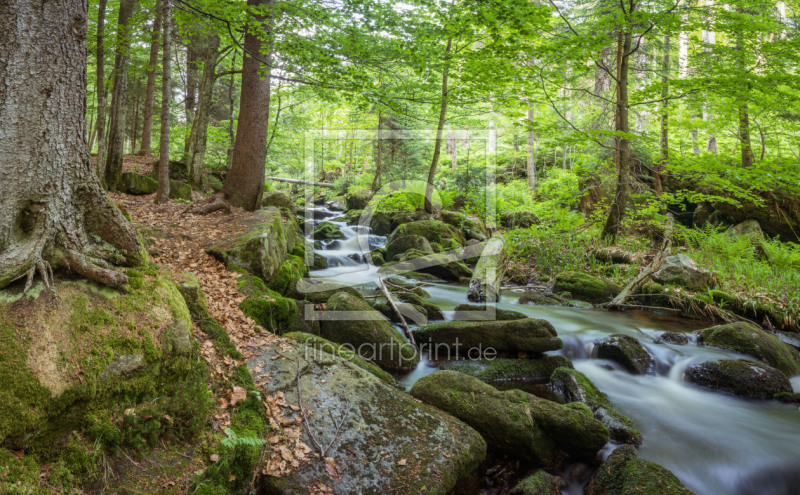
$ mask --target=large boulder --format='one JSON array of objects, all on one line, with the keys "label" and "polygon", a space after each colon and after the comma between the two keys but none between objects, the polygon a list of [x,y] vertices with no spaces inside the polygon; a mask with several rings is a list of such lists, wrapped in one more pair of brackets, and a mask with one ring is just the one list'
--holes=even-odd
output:
[{"label": "large boulder", "polygon": [[267,282],[271,281],[279,271],[288,254],[295,245],[299,233],[295,217],[283,218],[278,211],[261,210],[240,221],[240,226],[247,230],[244,233],[228,237],[208,248],[208,252],[227,265],[240,267]]},{"label": "large boulder", "polygon": [[617,284],[582,272],[568,271],[556,275],[553,291],[558,293],[567,292],[574,298],[594,303],[601,303],[608,302],[623,289]]},{"label": "large boulder", "polygon": [[128,194],[135,195],[143,195],[155,193],[158,188],[158,181],[151,177],[133,172],[122,172],[121,179],[122,191]]},{"label": "large boulder", "polygon": [[597,470],[583,492],[587,495],[631,495],[635,494],[658,495],[693,495],[691,491],[685,488],[678,478],[666,468],[655,463],[636,457],[635,450],[629,445],[625,445],[615,450]]},{"label": "large boulder", "polygon": [[752,236],[756,238],[763,238],[764,234],[758,221],[753,219],[749,219],[732,227],[728,230],[728,234],[739,236]]},{"label": "large boulder", "polygon": [[343,345],[328,340],[316,335],[304,332],[291,332],[284,335],[285,338],[292,339],[312,348],[316,351],[325,352],[336,355],[363,369],[378,378],[385,383],[392,385],[396,382],[393,376],[376,365],[361,358],[352,351]]},{"label": "large boulder", "polygon": [[328,299],[326,310],[332,312],[350,312],[358,314],[343,314],[338,319],[334,313],[329,319],[322,318],[320,335],[325,339],[342,344],[349,344],[358,355],[386,369],[395,370],[406,370],[414,367],[419,361],[419,354],[387,320],[383,315],[376,311],[364,300],[346,292],[338,292]]},{"label": "large boulder", "polygon": [[[301,465],[279,478],[266,477],[266,493],[307,494],[310,488],[318,489],[317,493],[348,494],[424,493],[443,494],[450,492],[458,480],[474,471],[486,455],[486,444],[477,432],[462,422],[428,405],[419,402],[345,359],[320,349],[297,343],[288,343],[264,348],[263,353],[250,359],[247,364],[257,383],[263,383],[264,394],[281,395],[287,404],[303,404],[308,411],[304,418],[308,427],[297,429],[304,444],[313,448],[312,432],[320,443],[326,446],[337,436],[323,456],[306,455]],[[276,429],[303,421],[300,412],[286,407],[281,423],[274,422]]]},{"label": "large boulder", "polygon": [[454,311],[461,313],[457,319],[464,320],[516,320],[528,318],[528,316],[523,313],[511,310],[498,309],[491,306],[460,304],[455,307]]},{"label": "large boulder", "polygon": [[463,232],[467,239],[472,239],[480,241],[486,241],[489,237],[485,228],[480,220],[471,218],[464,214],[459,212],[447,211],[441,211],[440,214],[442,221],[457,228]]},{"label": "large boulder", "polygon": [[265,192],[262,198],[262,202],[261,204],[262,208],[274,207],[278,209],[288,209],[292,214],[296,213],[296,206],[288,196],[281,192],[273,191],[275,192]]},{"label": "large boulder", "polygon": [[454,371],[474,377],[489,383],[501,381],[520,380],[535,382],[547,382],[555,370],[566,367],[572,368],[572,364],[569,359],[563,356],[544,356],[536,359],[509,359],[505,358],[487,359],[468,359],[447,361],[442,364],[442,369]]},{"label": "large boulder", "polygon": [[390,242],[397,238],[412,235],[417,235],[425,238],[430,242],[435,242],[447,247],[452,245],[454,240],[459,245],[464,245],[466,240],[463,234],[458,228],[438,220],[419,220],[399,225],[394,231],[389,238]]},{"label": "large boulder", "polygon": [[365,189],[356,189],[348,192],[345,196],[345,201],[347,210],[362,210],[366,208],[371,198],[371,194],[369,190]]},{"label": "large boulder", "polygon": [[544,471],[540,470],[534,474],[526,477],[515,486],[510,493],[510,495],[561,495],[558,479]]},{"label": "large boulder", "polygon": [[500,217],[502,227],[509,229],[528,228],[534,225],[538,225],[540,221],[536,214],[530,211],[518,211],[514,212],[503,212]]},{"label": "large boulder", "polygon": [[582,404],[561,405],[519,390],[500,391],[478,379],[452,371],[437,371],[418,380],[410,391],[413,396],[447,412],[476,429],[490,445],[512,456],[531,460],[545,466],[555,466],[568,457],[590,458],[609,441],[609,432],[600,422],[594,419],[586,406]]},{"label": "large boulder", "polygon": [[654,278],[657,282],[665,284],[677,284],[693,290],[703,290],[708,287],[712,277],[709,271],[699,267],[693,259],[683,254],[666,257],[659,270],[655,273]]},{"label": "large boulder", "polygon": [[629,418],[615,410],[607,396],[597,388],[591,380],[582,373],[574,369],[570,367],[560,367],[554,370],[550,378],[550,388],[566,402],[580,402],[585,404],[592,410],[594,417],[603,423],[609,430],[612,439],[620,442],[638,445],[642,442],[641,434],[635,429],[632,422]]},{"label": "large boulder", "polygon": [[686,381],[705,387],[752,399],[772,399],[777,393],[792,393],[792,387],[787,377],[780,371],[762,363],[746,359],[707,362],[691,366],[685,371]]},{"label": "large boulder", "polygon": [[736,322],[728,324],[716,326],[700,331],[698,337],[699,342],[705,345],[723,348],[755,357],[772,367],[778,369],[789,377],[800,374],[800,353],[791,346],[783,342],[775,336],[770,334],[750,323],[744,322]]},{"label": "large boulder", "polygon": [[386,251],[384,259],[387,262],[393,261],[396,257],[410,250],[414,249],[426,253],[432,253],[434,252],[428,240],[421,236],[417,235],[406,235],[408,236],[393,237],[386,243]]},{"label": "large boulder", "polygon": [[390,262],[383,265],[379,271],[384,275],[401,274],[412,272],[428,274],[442,280],[453,281],[469,280],[473,272],[462,262],[458,252],[450,251],[439,253],[427,253],[413,249],[401,255],[398,262]]},{"label": "large boulder", "polygon": [[176,180],[171,179],[170,184],[169,199],[176,199],[188,201],[192,201],[192,194],[193,190],[190,184],[187,182]]},{"label": "large boulder", "polygon": [[427,344],[438,350],[442,346],[459,352],[462,357],[468,357],[466,353],[472,349],[480,349],[484,351],[491,349],[497,352],[512,353],[527,352],[536,354],[561,349],[563,344],[552,325],[546,320],[528,318],[520,320],[467,322],[463,321],[450,321],[432,324],[419,328],[415,333],[415,340],[420,344]]},{"label": "large boulder", "polygon": [[314,240],[328,241],[337,239],[341,239],[345,237],[339,226],[327,221],[323,221],[314,227],[312,234]]},{"label": "large boulder", "polygon": [[633,374],[644,374],[653,373],[655,361],[650,354],[638,340],[630,336],[623,334],[613,334],[608,337],[594,344],[593,355],[600,359],[607,359],[616,362],[624,367]]},{"label": "large boulder", "polygon": [[371,233],[382,236],[389,235],[392,231],[392,225],[390,216],[387,213],[379,211],[374,211],[368,220],[364,210],[348,210],[340,219],[347,222],[350,225],[359,225],[363,222],[372,229]]}]

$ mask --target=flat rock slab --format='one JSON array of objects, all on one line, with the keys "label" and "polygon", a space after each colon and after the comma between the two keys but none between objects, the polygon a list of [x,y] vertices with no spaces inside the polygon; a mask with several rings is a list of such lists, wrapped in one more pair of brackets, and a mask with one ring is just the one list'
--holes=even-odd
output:
[{"label": "flat rock slab", "polygon": [[417,343],[442,352],[441,346],[448,348],[453,352],[458,351],[457,355],[444,356],[452,359],[470,357],[470,350],[485,352],[490,348],[495,351],[511,353],[520,352],[541,353],[561,349],[564,345],[553,326],[546,320],[528,318],[516,320],[471,322],[459,321],[450,321],[428,325],[420,328],[414,333]]},{"label": "flat rock slab", "polygon": [[[462,422],[430,406],[420,403],[407,394],[384,384],[374,376],[343,359],[298,343],[281,344],[280,349],[269,349],[248,361],[248,367],[265,394],[283,393],[288,404],[299,404],[297,382],[299,358],[300,366],[300,389],[303,407],[310,410],[309,420],[314,435],[321,444],[327,445],[334,436],[336,425],[345,418],[339,436],[324,455],[335,460],[341,479],[335,480],[328,474],[325,461],[315,454],[285,477],[269,479],[268,493],[308,494],[308,487],[324,484],[336,494],[370,494],[403,493],[447,494],[459,479],[472,472],[485,457],[486,443],[476,431]],[[303,441],[313,449],[315,445],[304,428]],[[286,409],[286,418],[292,418],[290,409]]]}]

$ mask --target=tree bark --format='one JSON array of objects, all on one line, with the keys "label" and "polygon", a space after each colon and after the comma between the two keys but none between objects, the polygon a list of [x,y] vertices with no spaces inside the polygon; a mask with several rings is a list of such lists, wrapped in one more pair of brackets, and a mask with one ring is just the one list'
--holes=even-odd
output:
[{"label": "tree bark", "polygon": [[383,121],[382,112],[379,111],[378,120],[377,143],[376,164],[375,173],[371,188],[371,193],[375,194],[380,186],[381,181],[380,177],[381,173],[382,161],[383,139]]},{"label": "tree bark", "polygon": [[436,170],[441,150],[442,135],[445,121],[448,95],[448,76],[450,64],[452,44],[452,38],[449,38],[446,45],[442,78],[442,87],[440,112],[437,127],[437,134],[433,156],[427,180],[426,192],[424,200],[424,208],[427,213],[433,213],[433,183],[435,179]]},{"label": "tree bark", "polygon": [[[626,211],[629,192],[630,158],[629,140],[627,136],[629,129],[628,73],[629,69],[629,60],[632,42],[632,35],[628,26],[621,28],[618,37],[619,48],[618,53],[618,75],[616,110],[616,131],[622,134],[616,138],[616,151],[618,167],[618,175],[615,195],[603,231],[603,237],[615,238],[621,228],[621,224]],[[636,4],[631,1],[629,14],[633,13]]]},{"label": "tree bark", "polygon": [[170,72],[171,68],[170,51],[170,41],[171,17],[170,0],[161,0],[162,29],[163,33],[162,38],[163,42],[162,53],[162,99],[161,104],[159,162],[158,180],[159,184],[156,192],[155,203],[160,204],[168,202],[170,192],[169,146],[171,91],[171,81]]},{"label": "tree bark", "polygon": [[119,183],[122,171],[122,166],[126,128],[127,95],[128,91],[128,73],[130,42],[129,23],[138,0],[121,0],[119,9],[117,43],[116,49],[110,123],[109,132],[108,155],[106,161],[104,176],[104,181],[108,189],[115,190],[119,187]]},{"label": "tree bark", "polygon": [[[535,136],[532,127],[527,134],[527,166],[528,184],[531,189],[536,189],[535,139]],[[531,100],[529,103],[529,108],[527,113],[528,125],[532,126],[535,118],[535,103]]]},{"label": "tree bark", "polygon": [[98,144],[98,150],[96,164],[96,172],[99,177],[103,177],[105,164],[106,142],[105,130],[106,122],[106,94],[104,70],[105,64],[104,35],[105,19],[107,0],[99,0],[98,11],[98,19],[96,39],[96,80],[97,106],[96,137]]},{"label": "tree bark", "polygon": [[[271,67],[262,67],[261,59],[271,66],[272,60],[272,41],[267,41],[268,51],[266,55],[261,51],[265,43],[258,34],[265,30],[271,34],[271,24],[262,14],[251,14],[251,19],[247,24],[244,44],[245,52],[242,67],[240,109],[231,166],[220,194],[221,198],[232,205],[252,211],[259,208],[264,187],[266,147],[270,94],[270,75]],[[275,0],[248,0],[248,6],[257,7],[274,5]],[[253,29],[257,25],[261,25],[261,29]],[[203,213],[208,209],[198,211]]]},{"label": "tree bark", "polygon": [[161,15],[157,12],[154,20],[149,57],[145,103],[143,114],[143,127],[141,143],[139,154],[146,156],[151,156],[151,146],[152,123],[154,110],[155,94],[156,70],[158,59],[159,45],[161,26]]},{"label": "tree bark", "polygon": [[187,165],[189,181],[192,186],[198,189],[202,184],[202,171],[207,142],[207,133],[213,99],[213,87],[217,79],[216,70],[219,53],[220,38],[212,34],[206,36],[202,41],[202,49],[201,53],[203,68],[198,92],[199,96],[188,142]]},{"label": "tree bark", "polygon": [[654,189],[657,195],[662,195],[662,188],[661,171],[669,164],[669,91],[670,51],[671,40],[669,34],[664,35],[664,52],[662,64],[662,104],[661,127],[660,143],[661,155],[660,160],[655,164],[654,177]]},{"label": "tree bark", "polygon": [[64,0],[57,2],[36,2],[29,0],[6,0],[0,3],[0,124],[0,219],[0,289],[20,278],[28,276],[28,286],[37,270],[48,286],[52,286],[52,269],[65,269],[112,286],[127,284],[127,277],[113,270],[104,258],[111,259],[107,249],[99,245],[94,236],[115,247],[120,260],[129,265],[141,264],[146,257],[135,230],[106,196],[90,163],[85,127],[86,89],[86,47],[87,3],[83,0]]}]

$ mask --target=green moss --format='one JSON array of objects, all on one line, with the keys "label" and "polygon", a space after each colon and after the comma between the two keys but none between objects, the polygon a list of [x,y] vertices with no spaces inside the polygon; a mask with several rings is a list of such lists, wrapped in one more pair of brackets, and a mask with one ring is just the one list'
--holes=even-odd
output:
[{"label": "green moss", "polygon": [[789,377],[800,374],[800,355],[797,350],[782,342],[776,337],[747,322],[737,322],[724,325],[720,325],[703,330],[699,333],[699,341],[703,344],[722,348],[750,355],[781,371]]},{"label": "green moss", "polygon": [[509,495],[560,495],[561,492],[558,486],[558,483],[554,477],[544,471],[539,471],[535,474],[527,477],[517,484]]},{"label": "green moss", "polygon": [[394,230],[389,239],[387,246],[393,241],[402,237],[413,235],[423,237],[429,242],[435,242],[445,246],[450,246],[454,240],[459,245],[465,244],[465,238],[462,232],[458,228],[443,222],[436,220],[420,220],[402,224]]},{"label": "green moss", "polygon": [[546,356],[538,359],[505,359],[507,358],[450,361],[443,363],[442,368],[472,376],[486,382],[513,380],[522,380],[545,381],[549,379],[554,370],[561,367],[572,367],[570,360],[563,356]]},{"label": "green moss", "polygon": [[634,449],[628,444],[615,450],[613,454],[599,467],[584,492],[588,495],[633,495],[637,494],[656,495],[692,495],[670,471],[659,465],[643,459],[636,458]]},{"label": "green moss", "polygon": [[464,354],[468,349],[475,348],[485,349],[492,348],[498,352],[522,352],[541,353],[563,348],[563,343],[550,323],[544,320],[527,318],[521,320],[468,322],[464,321],[449,321],[427,325],[418,329],[415,333],[417,343],[433,346],[437,349],[449,348],[454,352],[459,345]]},{"label": "green moss", "polygon": [[284,297],[276,292],[268,289],[263,295],[249,296],[241,303],[240,307],[245,314],[266,329],[274,333],[282,333],[293,330],[296,319],[298,315],[298,309],[295,300]]},{"label": "green moss", "polygon": [[355,352],[348,348],[318,336],[302,332],[292,332],[284,335],[284,337],[301,342],[317,351],[330,353],[338,356],[346,360],[367,371],[381,380],[386,383],[391,384],[395,383],[394,377],[377,366],[357,356]]},{"label": "green moss", "polygon": [[315,240],[321,240],[326,241],[344,238],[344,235],[338,226],[328,221],[323,221],[316,226],[312,231],[312,235]]},{"label": "green moss", "polygon": [[268,286],[271,289],[281,294],[288,295],[297,293],[296,283],[302,278],[308,275],[308,267],[306,266],[304,258],[296,256],[290,254],[281,265],[276,275],[270,282]]},{"label": "green moss", "polygon": [[181,181],[170,179],[170,186],[169,199],[176,199],[187,200],[191,201],[192,197],[192,187],[188,183]]},{"label": "green moss", "polygon": [[[511,310],[495,309],[495,317],[494,319],[502,321],[524,319],[528,317],[528,316],[520,312]],[[472,312],[477,312],[474,319],[482,319],[480,315],[486,311],[486,306],[465,304],[460,304],[454,308],[455,311]]]},{"label": "green moss", "polygon": [[593,352],[598,358],[611,360],[620,364],[633,374],[644,374],[651,373],[655,365],[655,361],[649,353],[638,340],[630,336],[623,334],[613,334],[608,337],[596,343]]},{"label": "green moss", "polygon": [[158,181],[148,176],[147,176],[133,172],[124,172],[121,176],[121,190],[129,194],[138,195],[143,195],[155,193],[158,188]]},{"label": "green moss", "polygon": [[554,292],[570,292],[571,296],[575,298],[595,303],[607,302],[620,292],[622,288],[616,284],[585,273],[570,271],[558,274],[555,279]]}]

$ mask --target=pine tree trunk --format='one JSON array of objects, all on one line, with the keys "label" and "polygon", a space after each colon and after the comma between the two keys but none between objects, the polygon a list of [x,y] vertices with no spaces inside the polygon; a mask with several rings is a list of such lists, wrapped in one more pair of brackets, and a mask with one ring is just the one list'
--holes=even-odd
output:
[{"label": "pine tree trunk", "polygon": [[158,180],[159,184],[156,192],[155,203],[160,204],[168,202],[170,190],[169,174],[169,147],[171,88],[171,81],[170,72],[171,68],[170,51],[170,40],[171,18],[170,0],[161,0],[162,30],[162,97],[161,104],[159,162]]},{"label": "pine tree trunk", "polygon": [[105,128],[106,124],[106,92],[104,70],[105,65],[104,36],[105,19],[107,0],[99,0],[98,11],[98,19],[96,39],[96,80],[97,106],[96,137],[98,144],[98,150],[96,164],[96,170],[98,177],[103,177],[105,164],[106,142]]},{"label": "pine tree trunk", "polygon": [[188,142],[187,166],[190,184],[197,188],[201,186],[203,165],[207,142],[207,133],[213,99],[213,87],[216,81],[216,69],[219,52],[220,38],[215,35],[209,35],[203,41],[203,49],[202,53],[203,63],[203,70],[198,91],[199,95],[196,112],[194,117]]},{"label": "pine tree trunk", "polygon": [[152,144],[151,145],[152,123],[154,111],[155,94],[156,71],[158,60],[159,45],[161,26],[161,17],[160,13],[156,12],[153,27],[148,66],[145,105],[143,113],[143,127],[141,143],[139,154],[150,157]]},{"label": "pine tree trunk", "polygon": [[[617,145],[618,175],[615,195],[603,231],[603,237],[614,238],[619,233],[627,205],[629,189],[630,161],[630,150],[628,137],[623,135],[616,138]],[[620,44],[618,60],[617,109],[616,130],[621,133],[627,134],[629,130],[628,71],[629,73],[629,60],[632,42],[632,35],[628,27],[624,32],[620,32],[618,40]],[[633,4],[630,12],[633,13]]]},{"label": "pine tree trunk", "polygon": [[661,156],[659,162],[655,165],[654,176],[654,189],[657,195],[661,195],[662,189],[661,171],[668,165],[669,159],[669,90],[670,52],[670,34],[664,35],[664,52],[662,64],[662,104],[661,127],[660,140]]},{"label": "pine tree trunk", "polygon": [[[231,204],[251,211],[259,208],[264,187],[265,173],[266,147],[270,94],[270,67],[264,67],[260,61],[249,54],[255,54],[270,65],[272,60],[271,48],[268,55],[264,55],[262,51],[263,42],[258,35],[258,29],[246,29],[244,48],[249,53],[244,54],[242,67],[240,109],[231,166],[220,194]],[[274,4],[275,0],[248,0],[248,6],[259,7]],[[265,24],[266,18],[261,15],[253,15],[248,25]],[[264,26],[269,32],[270,27]]]},{"label": "pine tree trunk", "polygon": [[121,0],[119,11],[113,86],[112,93],[111,114],[108,141],[108,154],[106,161],[104,176],[104,182],[109,190],[116,190],[119,186],[122,169],[126,129],[129,53],[131,41],[129,30],[130,20],[138,0]]},{"label": "pine tree trunk", "polygon": [[437,126],[437,134],[433,156],[427,180],[426,192],[424,200],[424,208],[427,213],[433,213],[433,183],[435,179],[436,170],[441,150],[442,135],[446,116],[448,89],[448,75],[450,63],[452,44],[452,37],[447,42],[445,53],[442,80],[442,87],[440,113]]},{"label": "pine tree trunk", "polygon": [[380,186],[381,180],[382,155],[383,147],[383,123],[382,112],[379,112],[378,119],[377,144],[376,163],[375,173],[371,188],[371,193],[375,194]]},{"label": "pine tree trunk", "polygon": [[[535,152],[535,137],[533,129],[530,129],[527,134],[527,166],[528,184],[531,189],[535,189],[536,187]],[[533,125],[535,114],[535,105],[532,99],[529,103],[529,108],[527,113],[528,125]]]},{"label": "pine tree trunk", "polygon": [[90,234],[116,247],[122,260],[131,265],[141,263],[146,256],[134,230],[121,213],[107,198],[90,164],[85,127],[86,85],[86,43],[87,5],[84,0],[64,0],[57,2],[44,2],[29,0],[6,0],[0,3],[0,93],[0,192],[0,288],[27,275],[30,281],[37,270],[49,286],[52,282],[51,268],[70,270],[88,278],[114,286],[127,284],[126,276],[112,270],[102,259],[110,256]]}]

